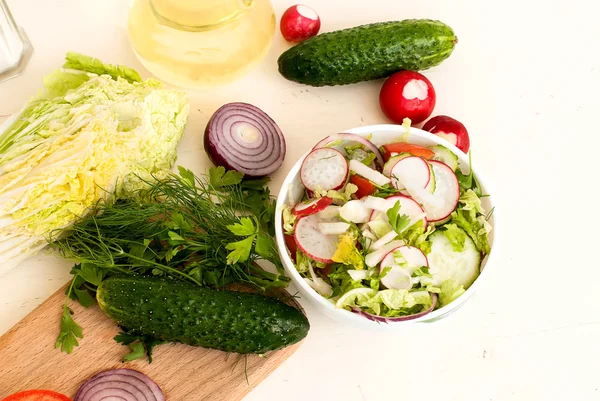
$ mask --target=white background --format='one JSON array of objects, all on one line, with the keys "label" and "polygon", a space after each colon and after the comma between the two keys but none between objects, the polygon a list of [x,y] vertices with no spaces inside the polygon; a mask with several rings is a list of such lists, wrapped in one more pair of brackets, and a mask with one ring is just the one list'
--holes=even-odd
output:
[{"label": "white background", "polygon": [[[460,40],[452,57],[427,74],[439,95],[435,114],[448,114],[462,121],[470,131],[474,163],[486,174],[502,226],[489,278],[475,297],[454,315],[437,323],[393,333],[371,333],[337,325],[305,304],[312,328],[303,346],[245,399],[249,400],[342,401],[409,399],[472,400],[600,400],[600,322],[598,240],[598,185],[600,61],[598,43],[600,28],[592,0],[417,1],[383,0],[306,0],[322,18],[322,32],[377,21],[417,17],[439,19],[453,27]],[[379,81],[334,88],[312,88],[285,81],[276,71],[276,58],[287,46],[277,32],[272,50],[259,68],[232,86],[193,94],[190,121],[180,148],[179,163],[200,172],[208,165],[200,140],[208,117],[223,103],[242,100],[260,106],[277,121],[289,142],[285,164],[274,177],[272,189],[277,190],[291,164],[319,139],[328,134],[361,125],[389,122],[378,108]],[[130,51],[125,29],[128,0],[7,0],[19,24],[27,30],[36,50],[24,75],[0,85],[0,115],[16,112],[40,87],[42,77],[61,65],[66,51],[80,51],[108,62],[126,64],[149,76]],[[68,280],[69,263],[50,256],[37,255],[0,279],[0,334],[6,331]],[[274,1],[277,17],[293,2]]]}]

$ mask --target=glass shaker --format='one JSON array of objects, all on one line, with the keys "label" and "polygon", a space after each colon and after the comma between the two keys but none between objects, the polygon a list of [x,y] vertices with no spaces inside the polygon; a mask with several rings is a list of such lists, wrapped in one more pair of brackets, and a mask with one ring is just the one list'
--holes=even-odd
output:
[{"label": "glass shaker", "polygon": [[31,56],[33,49],[24,31],[17,26],[5,0],[0,0],[0,82],[10,79],[20,74],[25,68]]}]

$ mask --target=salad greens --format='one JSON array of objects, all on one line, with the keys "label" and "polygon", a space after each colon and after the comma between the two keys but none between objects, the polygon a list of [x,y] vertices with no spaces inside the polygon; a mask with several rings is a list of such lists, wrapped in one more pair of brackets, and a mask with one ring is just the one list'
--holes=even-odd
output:
[{"label": "salad greens", "polygon": [[77,216],[85,214],[94,203],[113,194],[119,197],[129,197],[153,177],[164,177],[173,165],[176,158],[176,148],[187,122],[189,108],[187,95],[183,92],[164,88],[160,82],[152,79],[142,81],[137,73],[130,68],[105,64],[97,59],[75,53],[68,53],[64,67],[46,76],[43,81],[44,87],[20,112],[0,127],[0,245],[1,271],[7,271],[23,258],[46,246],[51,234],[69,227]]},{"label": "salad greens", "polygon": [[[482,205],[483,194],[472,169],[465,175],[458,166],[454,169],[437,160],[443,173],[438,177],[440,190],[432,189],[430,195],[417,194],[423,202],[437,199],[447,213],[441,215],[435,224],[422,218],[429,215],[429,209],[434,202],[425,205],[411,198],[412,193],[404,188],[397,189],[392,183],[381,186],[370,183],[374,189],[369,195],[357,198],[358,186],[348,180],[342,188],[312,194],[306,193],[301,201],[305,203],[324,196],[332,198],[332,205],[343,206],[350,202],[362,201],[364,212],[334,215],[329,211],[315,210],[311,216],[295,216],[292,205],[283,206],[283,229],[286,234],[293,235],[299,218],[316,218],[317,224],[341,222],[351,224],[345,232],[324,235],[325,241],[334,241],[335,248],[328,263],[313,259],[311,251],[322,258],[324,247],[318,241],[296,242],[298,249],[294,250],[297,270],[307,283],[317,292],[340,308],[362,312],[381,318],[397,318],[424,313],[448,305],[462,295],[479,274],[479,265],[483,256],[490,252],[488,235],[491,230],[489,215]],[[342,147],[347,161],[358,160],[369,166],[373,165],[375,154],[363,145],[351,143]],[[429,148],[429,152],[451,152],[442,145]],[[339,146],[345,144],[338,141],[324,146]],[[453,184],[457,192],[447,191]],[[366,214],[371,217],[366,221],[362,218]]]}]

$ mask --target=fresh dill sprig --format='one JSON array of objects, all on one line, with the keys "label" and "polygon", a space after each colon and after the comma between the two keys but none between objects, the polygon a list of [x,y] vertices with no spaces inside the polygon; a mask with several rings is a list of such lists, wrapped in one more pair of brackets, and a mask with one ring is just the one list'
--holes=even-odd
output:
[{"label": "fresh dill sprig", "polygon": [[[211,168],[207,175],[196,176],[189,170],[179,167],[179,174],[172,174],[163,179],[146,182],[147,188],[139,191],[136,198],[99,202],[93,210],[70,227],[69,233],[51,244],[60,254],[76,263],[71,273],[75,276],[68,296],[89,303],[89,294],[94,292],[103,279],[115,275],[140,275],[167,276],[173,279],[189,281],[201,286],[224,286],[236,282],[248,283],[263,291],[276,287],[286,287],[289,280],[285,275],[274,240],[274,221],[275,201],[270,195],[266,179],[245,181],[242,174],[219,167]],[[261,260],[266,260],[276,267],[274,273],[263,269],[257,264]]]}]

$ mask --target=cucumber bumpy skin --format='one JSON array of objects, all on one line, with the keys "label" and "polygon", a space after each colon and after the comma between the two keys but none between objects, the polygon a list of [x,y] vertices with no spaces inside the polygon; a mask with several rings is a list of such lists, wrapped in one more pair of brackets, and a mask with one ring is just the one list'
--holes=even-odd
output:
[{"label": "cucumber bumpy skin", "polygon": [[152,278],[112,277],[103,281],[98,288],[96,297],[101,310],[122,327],[133,333],[147,335],[170,342],[177,342],[235,353],[262,353],[279,349],[300,341],[307,335],[309,328],[309,321],[299,310],[275,299],[258,294],[244,293],[201,287],[190,283]]},{"label": "cucumber bumpy skin", "polygon": [[426,19],[411,19],[399,21],[381,22],[320,34],[298,44],[282,53],[278,60],[279,73],[288,80],[315,86],[329,86],[350,84],[387,77],[400,70],[411,70],[416,71],[425,70],[438,65],[451,55],[458,40],[452,29],[447,25],[439,21]]}]

